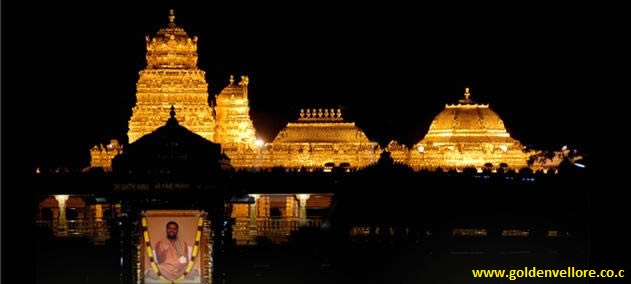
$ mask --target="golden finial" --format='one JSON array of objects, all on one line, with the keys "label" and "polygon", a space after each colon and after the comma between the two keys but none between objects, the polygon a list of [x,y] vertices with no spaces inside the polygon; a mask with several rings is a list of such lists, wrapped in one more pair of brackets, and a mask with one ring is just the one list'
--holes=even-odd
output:
[{"label": "golden finial", "polygon": [[233,85],[234,83],[234,75],[230,75],[229,82],[230,85]]},{"label": "golden finial", "polygon": [[169,12],[169,21],[170,23],[174,23],[175,17],[174,13],[174,9],[170,9]]},{"label": "golden finial", "polygon": [[170,112],[170,116],[171,118],[175,118],[175,109],[174,105],[171,105]]},{"label": "golden finial", "polygon": [[248,76],[241,76],[241,80],[239,84],[240,85],[246,87],[248,86],[249,80]]},{"label": "golden finial", "polygon": [[464,97],[465,95],[465,100],[468,101],[469,99],[470,93],[469,89],[471,88],[467,87],[465,89]]}]

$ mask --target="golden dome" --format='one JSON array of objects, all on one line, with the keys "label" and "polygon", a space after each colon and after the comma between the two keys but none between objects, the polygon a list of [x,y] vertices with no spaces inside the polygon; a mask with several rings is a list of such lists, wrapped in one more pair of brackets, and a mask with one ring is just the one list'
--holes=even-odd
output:
[{"label": "golden dome", "polygon": [[441,167],[446,168],[456,168],[475,167],[480,169],[488,164],[495,166],[505,164],[512,168],[518,168],[526,166],[528,157],[519,141],[511,138],[499,116],[494,111],[490,109],[488,104],[478,104],[470,99],[469,87],[465,89],[465,98],[459,101],[458,104],[446,105],[444,110],[437,115],[431,124],[429,130],[424,139],[414,146],[410,153],[409,164],[416,169]]},{"label": "golden dome", "polygon": [[458,104],[446,105],[444,110],[437,115],[432,122],[428,132],[422,142],[426,144],[433,143],[465,143],[469,142],[512,143],[516,141],[510,137],[506,129],[502,120],[487,104],[478,104],[469,99],[469,89],[467,88],[465,94],[465,99],[460,100]]},{"label": "golden dome", "polygon": [[197,61],[198,57],[197,50],[197,36],[191,39],[183,29],[175,24],[175,18],[174,11],[170,9],[169,20],[169,24],[165,27],[160,29],[157,33],[155,37],[151,38],[147,35],[146,40],[147,52],[146,56],[147,62],[147,68],[167,68],[171,69],[176,68],[197,68]]},{"label": "golden dome", "polygon": [[288,123],[287,127],[281,130],[273,142],[274,144],[281,143],[375,143],[370,141],[362,130],[356,126],[354,122],[344,122],[341,113],[341,109],[301,109],[300,113],[300,117],[296,123]]}]

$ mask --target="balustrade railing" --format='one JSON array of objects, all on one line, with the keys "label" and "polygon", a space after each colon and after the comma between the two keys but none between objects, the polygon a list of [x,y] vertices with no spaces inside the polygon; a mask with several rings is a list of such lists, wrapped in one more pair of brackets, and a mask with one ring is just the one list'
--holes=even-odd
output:
[{"label": "balustrade railing", "polygon": [[319,218],[309,218],[305,219],[293,218],[258,218],[255,220],[248,218],[237,218],[233,226],[233,236],[237,239],[253,239],[257,237],[266,237],[276,241],[286,240],[292,231],[298,230],[301,227],[320,227],[323,221]]},{"label": "balustrade railing", "polygon": [[50,228],[55,237],[87,237],[95,242],[99,243],[103,242],[109,238],[109,227],[107,224],[106,220],[100,219],[82,219],[66,220],[66,224],[64,227],[58,220],[54,219],[55,220],[35,220],[38,226]]}]

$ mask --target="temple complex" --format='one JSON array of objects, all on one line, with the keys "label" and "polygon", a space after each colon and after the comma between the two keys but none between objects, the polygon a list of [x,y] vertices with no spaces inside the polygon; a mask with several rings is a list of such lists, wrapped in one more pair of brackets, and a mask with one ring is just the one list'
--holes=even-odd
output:
[{"label": "temple complex", "polygon": [[[266,143],[256,140],[256,132],[249,114],[248,76],[241,76],[239,82],[231,75],[227,86],[209,102],[208,88],[203,71],[197,68],[197,36],[191,39],[183,29],[175,24],[175,17],[171,9],[167,27],[160,29],[155,37],[147,39],[147,68],[141,72],[137,85],[137,101],[130,119],[128,136],[130,144],[161,126],[168,120],[170,106],[176,107],[178,123],[209,141],[219,144],[235,169],[269,169],[273,167],[282,167],[290,169],[329,169],[336,166],[351,169],[359,169],[377,161],[382,150],[377,143],[369,140],[364,132],[352,122],[344,121],[340,109],[302,109],[296,122],[290,122],[278,134],[272,142]],[[523,167],[544,168],[557,167],[561,159],[548,162],[543,155],[533,163],[531,157],[538,154],[533,151],[526,153],[520,142],[510,137],[501,119],[488,105],[474,102],[469,91],[466,87],[464,97],[455,104],[449,104],[434,118],[425,137],[410,148],[393,140],[386,148],[396,162],[407,164],[416,170],[455,169],[459,171],[468,167],[492,169],[507,168],[518,169]],[[91,167],[102,167],[107,171],[111,170],[111,159],[122,151],[122,146],[114,142],[106,148],[95,146],[91,151]]]},{"label": "temple complex", "polygon": [[133,108],[133,112],[129,124],[128,139],[131,144],[144,135],[163,125],[169,117],[169,110],[172,105],[178,110],[177,119],[180,124],[210,141],[214,141],[215,122],[212,109],[209,105],[208,96],[208,85],[205,78],[205,72],[197,68],[197,37],[190,38],[184,30],[175,24],[174,10],[170,10],[168,25],[158,31],[154,38],[146,37],[147,55],[146,53],[147,67],[139,73],[139,79],[137,83],[136,104]]}]

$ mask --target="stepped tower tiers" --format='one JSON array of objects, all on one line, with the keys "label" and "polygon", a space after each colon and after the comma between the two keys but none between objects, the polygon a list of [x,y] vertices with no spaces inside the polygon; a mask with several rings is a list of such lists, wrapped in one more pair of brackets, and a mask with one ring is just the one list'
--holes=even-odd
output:
[{"label": "stepped tower tiers", "polygon": [[465,88],[464,98],[456,104],[446,105],[444,110],[434,118],[425,137],[410,150],[409,165],[416,169],[434,169],[438,167],[445,169],[462,169],[466,167],[474,167],[480,169],[490,166],[497,168],[503,166],[518,169],[527,166],[529,154],[524,152],[524,148],[519,141],[511,138],[499,116],[486,104],[475,103],[470,97],[469,88]]},{"label": "stepped tower tiers", "polygon": [[215,98],[216,103],[215,110],[216,115],[215,142],[221,144],[223,149],[227,152],[234,151],[245,148],[253,147],[256,139],[255,130],[249,115],[249,109],[248,90],[249,78],[246,76],[242,76],[240,81],[237,85],[232,74],[228,85]]},{"label": "stepped tower tiers", "polygon": [[210,141],[214,139],[215,122],[212,109],[209,105],[208,98],[208,85],[205,79],[205,72],[197,68],[197,37],[190,38],[182,28],[176,25],[174,11],[170,10],[168,25],[158,31],[154,38],[146,37],[146,55],[147,65],[145,69],[139,72],[139,78],[137,85],[136,104],[132,110],[132,116],[129,122],[128,138],[130,144],[161,126],[168,120],[169,110],[172,105],[178,109],[177,119],[181,125]]}]

